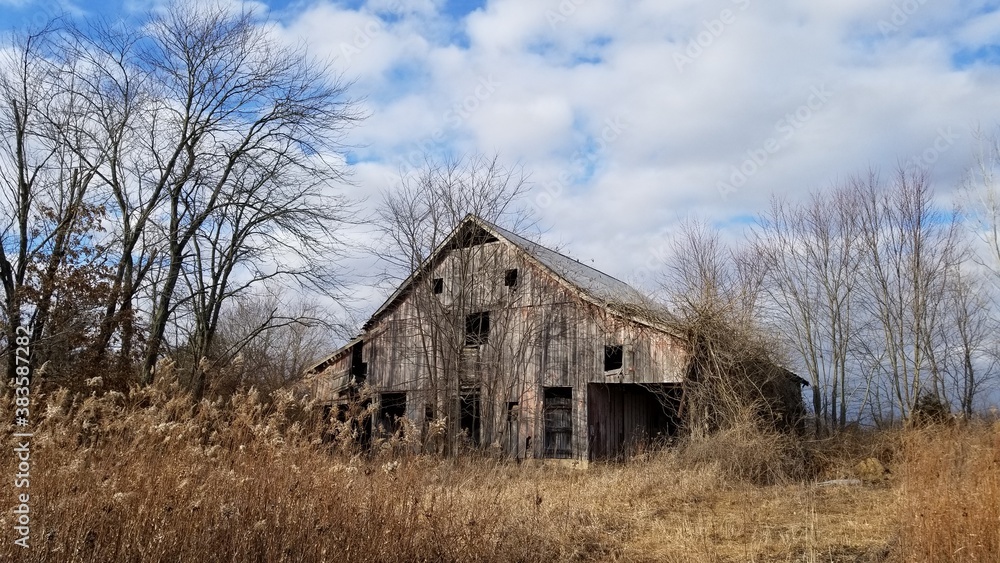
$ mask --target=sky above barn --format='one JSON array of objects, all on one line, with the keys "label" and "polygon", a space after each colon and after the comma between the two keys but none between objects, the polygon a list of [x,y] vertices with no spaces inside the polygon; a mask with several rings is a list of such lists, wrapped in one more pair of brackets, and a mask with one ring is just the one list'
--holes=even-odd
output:
[{"label": "sky above barn", "polygon": [[[958,186],[976,148],[976,129],[994,130],[1000,122],[1000,3],[977,0],[845,0],[834,2],[775,0],[491,0],[487,1],[401,0],[290,2],[275,1],[253,4],[279,23],[275,32],[308,45],[313,54],[331,58],[370,117],[349,133],[347,161],[355,184],[348,190],[370,209],[400,174],[423,161],[423,155],[499,154],[504,161],[521,164],[533,185],[527,202],[545,231],[540,237],[578,260],[640,287],[651,288],[672,236],[683,218],[700,217],[735,239],[775,195],[799,199],[875,166],[888,174],[898,163],[928,169],[944,201]],[[0,23],[4,29],[42,22],[55,15],[130,17],[154,6],[148,1],[61,0],[0,0]]]}]

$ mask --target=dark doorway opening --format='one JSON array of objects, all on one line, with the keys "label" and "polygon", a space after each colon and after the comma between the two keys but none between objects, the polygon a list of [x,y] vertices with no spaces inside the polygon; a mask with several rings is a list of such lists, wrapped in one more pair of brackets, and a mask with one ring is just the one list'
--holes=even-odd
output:
[{"label": "dark doorway opening", "polygon": [[379,425],[386,434],[394,434],[402,428],[402,420],[406,415],[406,393],[384,393],[380,395]]},{"label": "dark doorway opening", "polygon": [[475,446],[480,446],[481,420],[481,411],[480,396],[478,392],[463,393],[460,397],[460,426],[461,430],[468,438],[471,444]]},{"label": "dark doorway opening", "polygon": [[518,401],[508,401],[506,407],[506,435],[505,452],[509,457],[520,458],[520,406]]},{"label": "dark doorway opening", "polygon": [[678,416],[681,393],[680,384],[614,384],[592,383],[588,385],[588,426],[589,460],[626,458],[659,445],[666,444],[670,438],[675,437],[680,422]]},{"label": "dark doorway opening", "polygon": [[350,374],[352,377],[352,382],[356,385],[360,385],[365,382],[367,375],[367,363],[363,361],[363,341],[359,341],[351,347],[351,357]]},{"label": "dark doorway opening", "polygon": [[543,402],[544,426],[544,457],[566,459],[573,457],[572,438],[572,387],[552,387],[544,389]]}]

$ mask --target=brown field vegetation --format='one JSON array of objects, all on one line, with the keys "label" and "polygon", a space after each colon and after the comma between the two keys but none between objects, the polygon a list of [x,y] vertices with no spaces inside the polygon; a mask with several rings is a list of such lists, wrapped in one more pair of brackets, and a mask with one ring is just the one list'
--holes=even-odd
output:
[{"label": "brown field vegetation", "polygon": [[[282,396],[265,402],[254,393],[237,394],[230,403],[196,403],[186,394],[162,385],[129,392],[80,397],[61,390],[48,395],[33,420],[30,549],[14,546],[13,489],[5,486],[0,559],[7,561],[951,561],[1000,561],[1000,424],[979,423],[896,432],[847,434],[821,442],[795,444],[781,437],[731,431],[703,441],[640,457],[626,464],[594,464],[587,468],[529,460],[517,464],[474,455],[452,460],[404,454],[397,440],[384,441],[370,457],[322,443],[317,409]],[[862,485],[818,486],[820,480],[860,477]],[[8,483],[15,472],[10,452],[1,464]],[[5,421],[11,419],[9,397],[3,400]]]}]

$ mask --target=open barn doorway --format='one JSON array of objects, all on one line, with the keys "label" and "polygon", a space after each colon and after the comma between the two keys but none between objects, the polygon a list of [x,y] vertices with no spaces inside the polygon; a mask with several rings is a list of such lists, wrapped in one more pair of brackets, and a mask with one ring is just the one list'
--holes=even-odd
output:
[{"label": "open barn doorway", "polygon": [[665,442],[676,434],[679,424],[680,386],[676,384],[614,384],[592,383],[588,385],[588,426],[589,460],[619,459],[629,457]]}]

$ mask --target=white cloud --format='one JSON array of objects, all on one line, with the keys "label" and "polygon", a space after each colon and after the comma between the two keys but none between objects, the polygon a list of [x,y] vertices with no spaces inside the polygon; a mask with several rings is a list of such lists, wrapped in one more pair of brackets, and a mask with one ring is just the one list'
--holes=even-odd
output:
[{"label": "white cloud", "polygon": [[[352,133],[368,159],[355,176],[359,184],[385,183],[408,152],[444,145],[458,152],[499,150],[504,157],[521,162],[533,180],[541,223],[574,255],[622,278],[634,278],[662,238],[658,235],[686,215],[701,214],[718,224],[762,211],[774,192],[797,198],[874,165],[888,171],[898,161],[922,158],[950,126],[948,146],[928,162],[941,190],[952,190],[970,157],[971,127],[1000,122],[1000,109],[993,101],[1000,69],[984,63],[956,69],[951,61],[960,48],[972,52],[999,39],[1000,12],[987,10],[988,3],[848,0],[835,3],[764,2],[757,0],[599,2],[595,0],[499,0],[458,21],[440,12],[442,3],[426,3],[383,24],[344,69],[358,77],[355,94],[367,95],[372,117]],[[387,1],[355,11],[325,3],[315,4],[285,30],[336,56],[389,5]],[[779,144],[738,189],[723,199],[717,187],[772,139]],[[605,139],[609,122],[619,124],[613,139]],[[496,86],[489,92],[482,88],[484,80]],[[817,101],[817,90],[830,94]],[[360,190],[373,194],[375,185]]]}]

